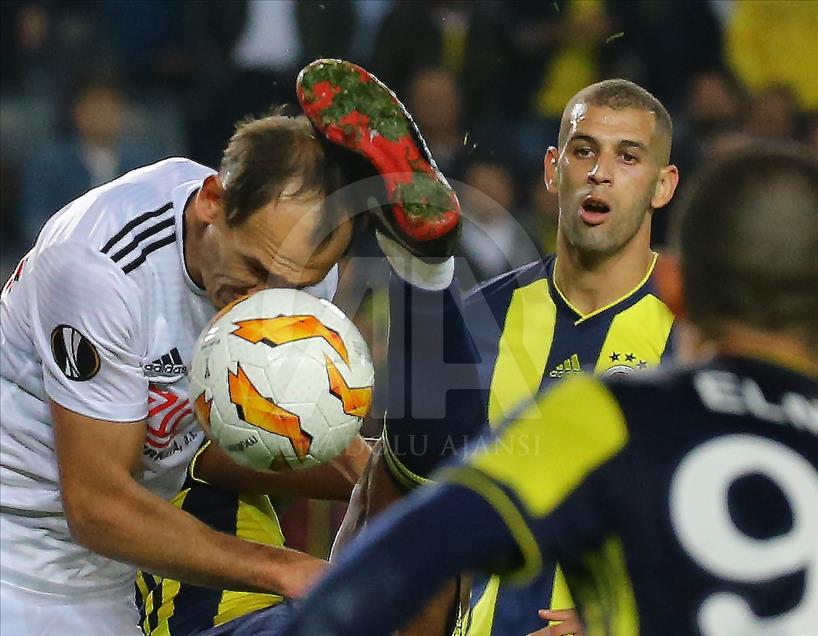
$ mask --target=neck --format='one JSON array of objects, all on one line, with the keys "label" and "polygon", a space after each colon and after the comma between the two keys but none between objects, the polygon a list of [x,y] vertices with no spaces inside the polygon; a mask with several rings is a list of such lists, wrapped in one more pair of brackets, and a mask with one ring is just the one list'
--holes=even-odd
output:
[{"label": "neck", "polygon": [[183,249],[184,265],[192,281],[199,287],[203,287],[201,259],[205,225],[195,212],[195,207],[200,204],[201,189],[186,203],[183,218],[184,232]]},{"label": "neck", "polygon": [[555,282],[560,291],[570,304],[583,314],[588,314],[614,303],[634,290],[646,276],[653,263],[656,255],[649,247],[649,224],[646,224],[632,240],[620,251],[612,255],[601,257],[585,254],[570,246],[562,233],[558,230],[556,251]]},{"label": "neck", "polygon": [[714,343],[714,348],[717,353],[760,359],[785,367],[790,368],[818,379],[818,353],[803,340],[791,335],[778,333],[770,333],[741,325],[732,324],[726,327],[723,333]]}]

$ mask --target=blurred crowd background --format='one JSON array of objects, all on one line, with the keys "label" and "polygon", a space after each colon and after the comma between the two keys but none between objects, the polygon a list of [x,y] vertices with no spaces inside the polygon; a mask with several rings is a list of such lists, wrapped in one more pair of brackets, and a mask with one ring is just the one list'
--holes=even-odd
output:
[{"label": "blurred crowd background", "polygon": [[[461,247],[472,280],[487,279],[516,265],[509,254],[547,253],[553,248],[557,202],[544,191],[541,160],[548,145],[555,144],[561,110],[575,91],[599,79],[622,76],[642,84],[665,103],[675,120],[673,160],[680,168],[683,181],[702,157],[726,152],[752,139],[799,139],[818,155],[818,0],[323,0],[189,0],[3,1],[0,6],[2,84],[0,88],[0,220],[0,273],[3,279],[32,243],[46,218],[78,195],[133,168],[170,156],[186,156],[215,168],[235,122],[248,114],[263,115],[274,104],[293,103],[296,72],[317,57],[340,57],[365,65],[395,90],[413,114],[439,166],[450,179],[460,182],[461,200],[468,219]],[[291,544],[319,553],[326,551],[337,509],[315,506],[294,511],[283,519]],[[384,302],[372,301],[358,319],[378,361],[383,361]],[[663,244],[672,208],[656,216],[654,242]]]}]

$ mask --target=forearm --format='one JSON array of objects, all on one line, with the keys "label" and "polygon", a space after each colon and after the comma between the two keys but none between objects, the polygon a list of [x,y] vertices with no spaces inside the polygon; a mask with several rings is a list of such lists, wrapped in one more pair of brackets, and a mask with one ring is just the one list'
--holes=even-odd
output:
[{"label": "forearm", "polygon": [[52,401],[55,447],[58,463],[63,510],[73,539],[78,543],[104,556],[137,565],[145,570],[198,585],[239,590],[266,591],[294,598],[301,595],[327,565],[324,561],[287,549],[257,544],[217,532],[149,491],[136,481],[134,476],[139,470],[145,434],[145,422],[115,423],[77,414]]},{"label": "forearm", "polygon": [[[366,523],[397,502],[405,498],[406,492],[398,488],[388,473],[382,454],[382,442],[378,442],[372,449],[372,455],[365,471],[356,487],[333,547],[331,561],[336,561],[339,552],[363,527]],[[453,611],[457,606],[457,592],[464,588],[457,585],[457,579],[446,583],[422,609],[416,613],[410,623],[395,633],[399,636],[429,636],[444,635],[450,633],[446,628]],[[463,600],[464,606],[468,607],[468,590]]]},{"label": "forearm", "polygon": [[249,494],[264,494],[276,497],[298,496],[317,499],[348,501],[354,486],[362,472],[370,453],[369,447],[361,436],[356,436],[345,451],[337,458],[323,465],[303,470],[280,472],[253,470],[239,465],[230,459],[226,452],[213,442],[196,459],[193,473],[195,478],[223,488]]},{"label": "forearm", "polygon": [[453,625],[449,625],[452,614],[456,607],[458,588],[457,579],[446,582],[428,602],[423,607],[420,611],[415,614],[409,623],[395,632],[394,636],[450,636]]},{"label": "forearm", "polygon": [[69,515],[69,525],[77,541],[96,552],[114,559],[132,563],[147,571],[202,586],[239,590],[271,592],[288,597],[300,597],[323,570],[325,563],[308,555],[285,548],[273,547],[243,540],[233,536],[214,531],[190,515],[176,508],[127,477],[114,487],[112,483],[96,496],[91,506],[74,506]]},{"label": "forearm", "polygon": [[[405,624],[441,586],[459,572],[481,567],[498,554],[512,558],[517,554],[513,537],[490,506],[477,495],[459,486],[444,486],[397,504],[376,521],[340,555],[337,565],[300,607],[298,614],[284,632],[286,636],[318,634],[329,636],[356,636],[363,633],[389,633]],[[471,527],[480,527],[480,532],[463,532]]]}]

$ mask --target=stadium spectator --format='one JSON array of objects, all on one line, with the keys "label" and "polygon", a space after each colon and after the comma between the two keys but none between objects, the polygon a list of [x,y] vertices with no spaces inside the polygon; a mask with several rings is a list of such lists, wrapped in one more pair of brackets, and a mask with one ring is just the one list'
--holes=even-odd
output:
[{"label": "stadium spectator", "polygon": [[187,20],[185,3],[164,2],[154,2],[150,0],[130,0],[126,2],[100,2],[100,11],[113,48],[118,70],[131,85],[142,91],[154,92],[159,88],[167,88],[171,83],[185,82],[192,65],[196,63],[188,48],[188,43],[194,34],[187,34],[186,30],[191,26]]},{"label": "stadium spectator", "polygon": [[600,0],[588,0],[581,2],[563,2],[560,10],[556,12],[554,4],[540,3],[541,11],[551,16],[546,27],[529,23],[516,25],[519,31],[518,42],[527,44],[529,49],[537,45],[542,48],[548,47],[548,55],[539,71],[537,89],[533,99],[532,109],[539,116],[548,119],[559,119],[565,104],[577,91],[597,80],[601,73],[601,47],[612,31],[604,3]]},{"label": "stadium spectator", "polygon": [[683,110],[680,111],[674,148],[674,159],[684,173],[693,168],[702,157],[703,150],[710,142],[712,137],[739,130],[746,117],[746,98],[735,78],[728,71],[721,69],[707,69],[695,74],[689,82]]},{"label": "stadium spectator", "polygon": [[147,145],[126,135],[128,100],[118,82],[107,76],[90,76],[78,82],[68,103],[68,132],[62,139],[53,141],[31,152],[24,166],[22,181],[21,206],[21,227],[24,240],[32,243],[43,224],[54,212],[89,189],[158,158]]},{"label": "stadium spectator", "polygon": [[450,177],[456,177],[455,171],[464,152],[464,132],[462,126],[462,94],[452,73],[441,68],[430,68],[418,71],[411,80],[407,92],[407,105],[419,128],[424,131],[424,138],[440,169]]},{"label": "stadium spectator", "polygon": [[463,187],[458,190],[464,217],[464,223],[459,253],[466,258],[471,271],[458,273],[462,283],[467,280],[471,284],[485,281],[531,261],[537,255],[537,251],[515,215],[516,205],[515,184],[507,166],[497,161],[474,160],[466,168],[463,175]]},{"label": "stadium spectator", "polygon": [[17,262],[26,243],[21,240],[18,224],[19,218],[19,176],[17,168],[9,161],[5,159],[0,159],[0,226],[3,230],[0,234],[0,280],[4,281],[8,278]]},{"label": "stadium spectator", "polygon": [[725,54],[727,62],[743,83],[752,93],[775,85],[784,84],[791,90],[798,108],[808,111],[818,111],[818,83],[814,79],[814,69],[818,67],[818,40],[814,37],[818,26],[818,6],[813,2],[767,0],[759,2],[731,2],[725,33]]},{"label": "stadium spectator", "polygon": [[395,3],[381,23],[371,60],[371,69],[399,94],[406,95],[409,82],[421,68],[443,67],[454,75],[462,85],[465,123],[470,127],[498,116],[505,117],[518,105],[516,99],[509,101],[505,96],[526,87],[525,81],[519,81],[519,75],[509,56],[508,25],[509,14],[516,12],[516,5],[494,2],[460,2],[456,0],[402,1]]},{"label": "stadium spectator", "polygon": [[734,77],[724,70],[706,70],[694,75],[690,82],[685,107],[686,115],[685,119],[691,129],[689,133],[696,137],[705,137],[712,132],[735,126],[743,117],[744,110],[742,93]]},{"label": "stadium spectator", "polygon": [[556,248],[556,235],[559,215],[558,198],[546,188],[541,174],[538,174],[529,181],[527,201],[530,207],[528,217],[531,229],[530,234],[536,238],[536,242],[542,255],[553,254]]},{"label": "stadium spectator", "polygon": [[797,106],[792,91],[785,85],[770,85],[756,92],[751,96],[745,129],[749,134],[759,138],[771,140],[793,140],[798,129]]},{"label": "stadium spectator", "polygon": [[811,117],[807,124],[807,144],[815,155],[818,156],[818,115]]},{"label": "stadium spectator", "polygon": [[721,61],[722,33],[716,2],[691,2],[640,0],[624,2],[608,0],[605,4],[613,24],[607,37],[603,52],[606,74],[620,74],[638,81],[665,103],[672,114],[682,114],[690,80],[699,72],[718,67]]}]

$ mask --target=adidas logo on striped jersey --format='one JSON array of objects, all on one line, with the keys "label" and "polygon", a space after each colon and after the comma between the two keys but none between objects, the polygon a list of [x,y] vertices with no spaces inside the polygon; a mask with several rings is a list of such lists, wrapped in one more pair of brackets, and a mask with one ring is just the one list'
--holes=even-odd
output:
[{"label": "adidas logo on striped jersey", "polygon": [[548,375],[552,378],[559,378],[574,373],[581,373],[582,371],[580,362],[577,354],[573,354],[570,358],[566,359],[563,363],[558,364]]},{"label": "adidas logo on striped jersey", "polygon": [[151,362],[143,365],[143,370],[148,373],[161,376],[175,376],[187,373],[187,368],[183,363],[178,349],[175,346],[171,351],[163,355]]}]

